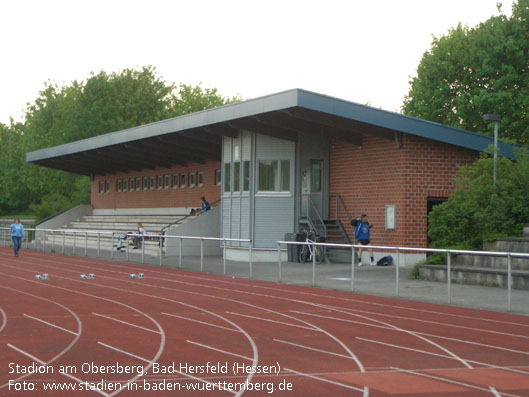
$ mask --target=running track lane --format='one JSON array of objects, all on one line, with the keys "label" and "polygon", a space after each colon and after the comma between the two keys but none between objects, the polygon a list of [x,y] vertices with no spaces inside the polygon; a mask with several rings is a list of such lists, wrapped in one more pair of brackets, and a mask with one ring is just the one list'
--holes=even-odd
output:
[{"label": "running track lane", "polygon": [[[260,365],[281,365],[279,376],[256,374],[193,374],[177,373],[169,375],[149,373],[136,379],[157,382],[163,379],[182,383],[227,381],[272,382],[276,388],[283,379],[292,383],[293,391],[273,393],[287,396],[420,395],[433,394],[471,396],[512,395],[529,396],[529,318],[519,316],[291,286],[90,259],[24,251],[23,256],[14,259],[7,250],[0,249],[0,344],[3,371],[0,386],[14,376],[7,373],[9,359],[27,365],[31,360],[11,346],[45,362],[60,354],[51,365],[80,365],[85,362],[94,362],[100,365],[124,364],[148,367],[155,363],[169,366],[172,362],[198,366],[213,363]],[[77,374],[78,380],[130,381],[134,376],[90,374]],[[248,391],[244,393],[216,388],[208,392],[195,392],[188,395],[271,395],[266,391]],[[78,392],[73,395],[144,395],[148,393],[125,391],[117,393]],[[56,373],[50,376],[32,375],[24,379],[51,379],[65,381],[73,379]],[[127,275],[140,272],[147,274],[145,280],[130,280]],[[49,281],[37,281],[32,278],[37,273],[50,273]],[[96,273],[96,280],[79,280],[79,273]],[[11,395],[4,386],[0,391],[0,395]],[[157,391],[154,395],[175,395]]]}]

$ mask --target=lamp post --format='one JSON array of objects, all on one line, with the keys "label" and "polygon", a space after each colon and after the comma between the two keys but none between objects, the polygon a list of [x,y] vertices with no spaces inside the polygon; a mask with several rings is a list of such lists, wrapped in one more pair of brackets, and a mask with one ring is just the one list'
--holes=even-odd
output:
[{"label": "lamp post", "polygon": [[494,155],[493,176],[493,181],[494,187],[496,184],[497,166],[497,162],[498,140],[498,124],[501,119],[501,116],[496,114],[486,114],[482,117],[484,121],[493,121],[494,123],[494,152],[493,157]]}]

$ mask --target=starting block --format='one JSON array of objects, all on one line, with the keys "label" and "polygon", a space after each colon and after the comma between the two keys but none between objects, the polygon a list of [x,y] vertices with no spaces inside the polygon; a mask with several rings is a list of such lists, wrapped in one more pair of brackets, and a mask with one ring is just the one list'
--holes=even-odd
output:
[{"label": "starting block", "polygon": [[91,280],[95,279],[95,274],[91,273],[88,275],[82,274],[80,275],[80,279],[86,279]]},{"label": "starting block", "polygon": [[49,275],[47,274],[41,274],[43,275],[38,274],[36,276],[35,274],[35,279],[38,280],[47,280],[49,279]]},{"label": "starting block", "polygon": [[142,279],[144,278],[144,274],[142,273],[137,274],[139,275],[133,274],[131,274],[128,276],[132,279]]}]

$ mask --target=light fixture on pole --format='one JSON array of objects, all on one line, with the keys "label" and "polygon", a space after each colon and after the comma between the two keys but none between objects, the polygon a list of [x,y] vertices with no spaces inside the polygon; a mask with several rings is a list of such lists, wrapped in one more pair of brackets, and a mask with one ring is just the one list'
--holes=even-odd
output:
[{"label": "light fixture on pole", "polygon": [[494,156],[493,181],[494,187],[496,183],[497,167],[497,162],[498,140],[498,124],[501,119],[501,116],[496,114],[486,114],[482,117],[484,121],[493,121],[494,123]]}]

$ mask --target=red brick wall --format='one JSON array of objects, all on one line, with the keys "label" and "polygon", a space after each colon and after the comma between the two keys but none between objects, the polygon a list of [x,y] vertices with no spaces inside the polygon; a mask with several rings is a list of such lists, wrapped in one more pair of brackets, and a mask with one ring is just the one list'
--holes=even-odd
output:
[{"label": "red brick wall", "polygon": [[[114,175],[110,174],[102,176],[97,176],[91,184],[91,202],[94,209],[139,208],[163,208],[184,207],[189,208],[202,206],[200,198],[204,196],[211,203],[219,199],[221,193],[220,186],[215,185],[215,170],[221,168],[220,161],[206,161],[206,164],[191,163],[187,166],[175,166],[168,168],[145,169],[139,172],[118,173]],[[154,176],[156,185],[158,175],[169,175],[171,186],[167,189],[142,190],[136,191],[116,192],[116,180],[127,178],[127,179],[148,176]],[[172,189],[172,177],[175,173],[179,174],[186,173],[186,187]],[[199,173],[199,171],[203,172],[203,186],[199,187],[195,178],[195,187],[189,187],[189,172]],[[108,193],[99,193],[99,183],[101,182],[110,181],[110,189]]]},{"label": "red brick wall", "polygon": [[[372,243],[376,245],[388,245],[418,247],[427,247],[427,197],[447,197],[452,193],[454,186],[452,179],[456,172],[458,165],[470,164],[478,158],[479,154],[473,151],[405,134],[401,138],[402,148],[396,148],[396,142],[371,136],[365,136],[362,148],[357,146],[340,141],[332,142],[330,152],[330,195],[341,195],[351,215],[356,219],[363,213],[367,213],[369,221],[374,225],[372,231]],[[396,206],[396,229],[390,230],[385,229],[385,207],[392,204]],[[350,237],[354,235],[352,228],[342,214],[341,221],[346,227]],[[330,213],[334,215],[334,201],[330,201]]]}]

